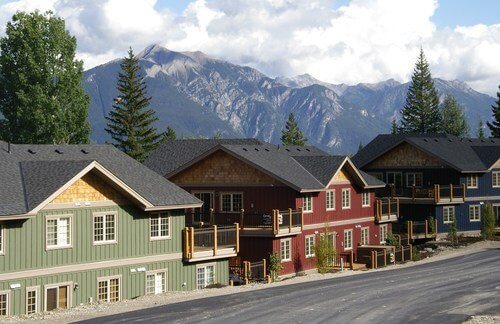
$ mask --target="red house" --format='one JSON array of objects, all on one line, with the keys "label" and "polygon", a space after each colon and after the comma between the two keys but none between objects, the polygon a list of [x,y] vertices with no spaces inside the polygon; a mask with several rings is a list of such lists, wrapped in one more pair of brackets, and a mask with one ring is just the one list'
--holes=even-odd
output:
[{"label": "red house", "polygon": [[256,261],[268,258],[270,253],[275,252],[279,254],[284,268],[281,274],[289,274],[315,268],[314,247],[318,236],[326,232],[335,248],[340,253],[353,251],[355,255],[358,245],[376,245],[384,243],[391,222],[397,220],[397,206],[391,202],[375,200],[374,189],[384,187],[384,183],[356,168],[348,156],[333,156],[314,147],[277,146],[253,139],[225,139],[219,140],[203,139],[166,141],[148,157],[145,164],[205,202],[201,209],[186,212],[186,222],[198,227],[231,225],[237,222],[240,226],[240,255],[243,260]]}]

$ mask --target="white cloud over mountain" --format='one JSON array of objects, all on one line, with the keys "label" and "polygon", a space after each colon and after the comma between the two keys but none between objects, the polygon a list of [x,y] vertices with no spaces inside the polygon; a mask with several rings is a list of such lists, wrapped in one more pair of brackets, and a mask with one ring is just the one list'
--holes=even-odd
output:
[{"label": "white cloud over mountain", "polygon": [[138,51],[150,43],[158,43],[174,50],[187,51],[199,50],[235,63],[253,66],[272,76],[309,73],[324,81],[338,83],[376,82],[390,78],[405,81],[409,80],[420,45],[425,49],[434,76],[449,79],[459,78],[478,90],[493,94],[500,80],[500,24],[490,25],[461,26],[454,28],[437,29],[431,18],[439,5],[436,0],[353,0],[347,5],[334,10],[333,1],[321,0],[235,0],[193,1],[180,16],[170,11],[157,9],[156,0],[16,0],[0,6],[0,24],[2,28],[16,10],[50,9],[66,19],[68,29],[78,38],[79,55],[88,68],[124,55],[129,45]]}]

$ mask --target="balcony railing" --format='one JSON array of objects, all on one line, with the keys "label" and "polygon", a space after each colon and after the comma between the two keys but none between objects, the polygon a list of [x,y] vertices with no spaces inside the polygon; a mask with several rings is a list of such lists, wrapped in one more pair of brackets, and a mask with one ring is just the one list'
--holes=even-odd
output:
[{"label": "balcony railing", "polygon": [[239,250],[239,224],[235,224],[232,226],[220,226],[214,225],[200,228],[186,227],[183,234],[183,256],[185,261],[196,261],[236,256]]},{"label": "balcony railing", "polygon": [[383,198],[377,199],[375,204],[376,210],[376,220],[378,223],[387,222],[397,221],[399,217],[399,199]]},{"label": "balcony railing", "polygon": [[427,220],[421,221],[408,221],[404,223],[393,224],[392,228],[392,232],[396,234],[403,235],[410,241],[417,239],[436,238],[437,232],[436,234],[437,222],[438,221],[434,220],[434,224],[431,224],[431,221]]},{"label": "balcony railing", "polygon": [[379,196],[388,197],[392,198],[397,197],[405,199],[410,199],[414,201],[434,201],[435,203],[446,202],[465,202],[466,190],[465,184],[457,185],[450,184],[445,185],[436,184],[430,187],[420,187],[400,188],[396,188],[392,185],[389,185],[385,190],[379,191]]}]

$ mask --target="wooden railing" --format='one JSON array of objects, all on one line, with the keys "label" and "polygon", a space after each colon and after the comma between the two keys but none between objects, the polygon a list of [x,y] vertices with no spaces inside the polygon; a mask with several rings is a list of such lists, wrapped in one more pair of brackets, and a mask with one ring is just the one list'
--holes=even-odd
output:
[{"label": "wooden railing", "polygon": [[376,222],[391,221],[396,221],[399,217],[399,199],[381,198],[376,200],[375,206],[376,210]]},{"label": "wooden railing", "polygon": [[237,254],[239,250],[239,224],[235,224],[232,226],[219,226],[215,225],[208,227],[199,228],[189,227],[185,227],[183,235],[183,256],[185,260],[190,260],[198,258],[206,258],[215,257],[221,255],[227,255]]},{"label": "wooden railing", "polygon": [[416,187],[414,186],[409,188],[395,189],[394,185],[389,185],[385,190],[379,191],[379,195],[382,196],[394,198],[394,197],[409,198],[413,200],[432,200],[437,203],[442,202],[461,202],[465,201],[466,195],[466,184],[456,185],[451,184],[445,185],[436,184],[431,187]]},{"label": "wooden railing", "polygon": [[408,221],[404,223],[397,224],[393,224],[392,229],[393,233],[400,235],[404,235],[407,240],[411,241],[417,239],[437,238],[436,228],[437,230],[437,220],[434,220],[434,224],[431,224],[429,220],[424,220],[422,221]]}]

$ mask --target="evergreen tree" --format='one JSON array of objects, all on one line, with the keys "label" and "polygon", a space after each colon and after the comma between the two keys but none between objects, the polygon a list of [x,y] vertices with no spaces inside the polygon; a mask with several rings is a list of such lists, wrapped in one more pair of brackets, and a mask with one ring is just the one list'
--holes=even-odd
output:
[{"label": "evergreen tree", "polygon": [[50,11],[43,14],[36,11],[31,13],[17,12],[7,24],[4,38],[0,38],[0,139],[16,143],[51,144],[89,143],[90,126],[87,120],[89,98],[82,86],[83,62],[75,59],[77,41],[65,28],[64,20],[55,16]]},{"label": "evergreen tree", "polygon": [[283,145],[290,145],[303,146],[306,144],[307,140],[303,135],[296,121],[293,113],[290,113],[288,120],[286,123],[285,128],[282,132],[281,141]]},{"label": "evergreen tree", "polygon": [[478,134],[478,138],[483,139],[485,138],[484,129],[483,121],[481,119],[479,122]]},{"label": "evergreen tree", "polygon": [[174,129],[169,126],[167,126],[167,128],[165,132],[164,133],[164,139],[167,140],[175,140],[176,138],[176,134]]},{"label": "evergreen tree", "polygon": [[407,94],[406,103],[401,112],[402,116],[401,123],[401,131],[405,133],[426,133],[437,132],[441,130],[441,116],[439,110],[439,100],[437,90],[435,89],[433,80],[423,51],[421,48],[414,70],[411,83]]},{"label": "evergreen tree", "polygon": [[105,129],[111,136],[114,141],[113,145],[132,157],[140,161],[144,160],[152,149],[157,147],[161,139],[161,135],[157,133],[157,129],[152,124],[157,120],[153,109],[148,108],[151,98],[147,96],[146,89],[146,85],[143,78],[139,72],[140,69],[138,60],[134,55],[132,49],[129,49],[128,54],[120,63],[121,71],[118,77],[117,88],[120,94],[114,100],[113,108],[107,117],[107,128]]},{"label": "evergreen tree", "polygon": [[399,130],[397,124],[396,119],[393,119],[391,123],[391,134],[395,135],[398,134]]},{"label": "evergreen tree", "polygon": [[491,203],[486,203],[488,204],[483,205],[481,213],[481,235],[482,235],[484,239],[492,239],[495,235],[495,217],[493,207]]},{"label": "evergreen tree", "polygon": [[466,118],[461,107],[456,100],[452,95],[446,95],[445,99],[442,105],[441,111],[442,119],[442,129],[445,133],[456,136],[463,137],[467,137],[469,133],[469,127],[467,123]]},{"label": "evergreen tree", "polygon": [[498,138],[500,138],[500,84],[499,86],[499,90],[497,93],[497,99],[494,106],[492,104],[493,119],[492,123],[488,122],[487,123],[488,126],[491,132],[491,137]]}]

